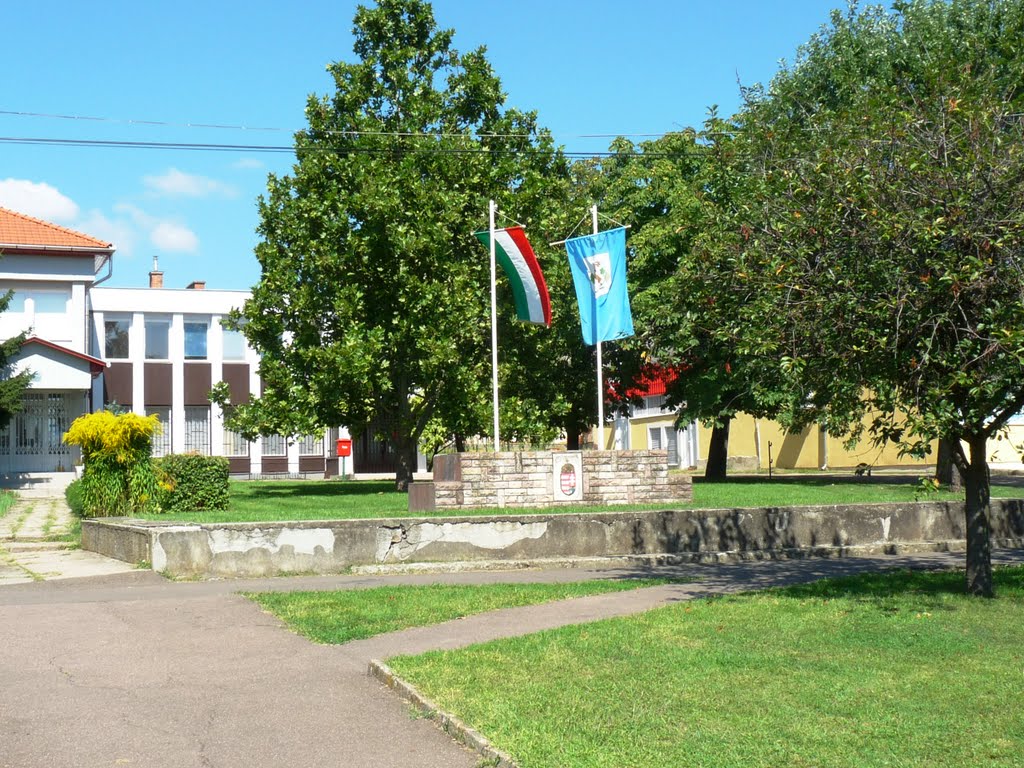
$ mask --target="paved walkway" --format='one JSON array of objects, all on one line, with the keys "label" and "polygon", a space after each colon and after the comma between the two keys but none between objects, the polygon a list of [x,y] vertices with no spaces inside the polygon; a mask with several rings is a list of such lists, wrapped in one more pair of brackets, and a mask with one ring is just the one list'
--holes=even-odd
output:
[{"label": "paved walkway", "polygon": [[[449,647],[639,611],[693,597],[893,567],[950,567],[962,564],[962,555],[940,555],[629,569],[527,571],[364,577],[318,577],[248,581],[174,583],[144,571],[97,578],[40,582],[0,587],[0,768],[111,766],[250,768],[257,766],[438,766],[471,768],[479,762],[427,720],[413,718],[403,703],[366,674],[368,659]],[[241,590],[361,588],[394,583],[479,583],[501,581],[566,581],[590,578],[627,578],[654,574],[695,577],[700,581],[500,611],[334,647],[315,645],[283,628],[276,619],[236,593]],[[999,552],[999,559],[1024,562],[1024,552]]]},{"label": "paved walkway", "polygon": [[93,553],[70,548],[70,544],[60,539],[69,532],[72,522],[72,515],[63,496],[30,496],[26,494],[19,497],[5,515],[0,518],[0,585],[25,583],[45,579],[56,579],[106,575],[134,570],[134,566]]}]

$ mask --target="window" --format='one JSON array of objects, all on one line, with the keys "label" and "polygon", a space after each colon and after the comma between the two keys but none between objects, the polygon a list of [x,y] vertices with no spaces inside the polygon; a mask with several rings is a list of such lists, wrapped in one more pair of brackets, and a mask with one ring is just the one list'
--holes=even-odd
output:
[{"label": "window", "polygon": [[226,329],[223,332],[223,360],[245,360],[246,343],[242,331]]},{"label": "window", "polygon": [[43,291],[29,293],[28,296],[32,298],[34,303],[34,312],[41,314],[63,314],[67,312],[67,306],[69,295],[65,292]]},{"label": "window", "polygon": [[202,322],[184,322],[185,342],[185,360],[203,360],[207,359],[207,324]]},{"label": "window", "polygon": [[[250,444],[242,435],[224,426],[223,431],[223,451],[225,456],[234,457],[244,457],[249,456]],[[223,414],[225,423],[229,420],[232,414],[232,409],[226,409]]]},{"label": "window", "polygon": [[145,322],[145,359],[165,360],[169,358],[169,333],[170,323],[165,320],[147,320]]},{"label": "window", "polygon": [[278,434],[268,435],[263,437],[263,444],[262,453],[266,456],[283,456],[287,454],[285,436]]},{"label": "window", "polygon": [[104,325],[105,349],[105,357],[109,359],[127,359],[129,355],[129,330],[130,324],[127,319],[116,319],[114,320],[105,320]]},{"label": "window", "polygon": [[666,449],[668,454],[667,459],[668,466],[679,466],[678,434],[675,428],[670,426],[666,427],[659,426],[649,428],[649,449],[654,450]]},{"label": "window", "polygon": [[151,455],[155,457],[165,456],[172,452],[172,436],[171,409],[168,407],[146,407],[146,416],[157,415],[160,422],[160,428],[157,433],[153,435],[151,445]]},{"label": "window", "polygon": [[210,422],[210,406],[185,406],[185,419],[184,448],[186,452],[192,452],[206,455],[210,454],[211,435]]},{"label": "window", "polygon": [[324,447],[323,434],[319,435],[308,435],[301,438],[299,442],[299,451],[300,455],[309,456],[323,456],[324,452]]}]

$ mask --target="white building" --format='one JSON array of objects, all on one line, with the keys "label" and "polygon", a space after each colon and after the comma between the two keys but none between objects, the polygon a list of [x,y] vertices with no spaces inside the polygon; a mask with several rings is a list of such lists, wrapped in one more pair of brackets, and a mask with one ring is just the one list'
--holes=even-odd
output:
[{"label": "white building", "polygon": [[0,434],[0,474],[70,470],[79,455],[60,441],[74,417],[114,405],[145,415],[158,414],[164,431],[154,442],[154,455],[191,452],[228,457],[232,474],[338,474],[334,440],[337,429],[292,442],[275,435],[250,443],[224,427],[222,410],[209,402],[208,394],[215,382],[226,381],[236,405],[261,392],[257,357],[240,332],[225,330],[220,321],[249,297],[248,291],[206,290],[203,282],[194,282],[184,289],[163,288],[163,274],[154,266],[147,289],[97,287],[112,274],[114,246],[65,228],[0,208],[0,291],[13,290],[11,305],[0,317],[0,339],[30,333],[14,368],[35,373],[25,400],[25,407]]}]

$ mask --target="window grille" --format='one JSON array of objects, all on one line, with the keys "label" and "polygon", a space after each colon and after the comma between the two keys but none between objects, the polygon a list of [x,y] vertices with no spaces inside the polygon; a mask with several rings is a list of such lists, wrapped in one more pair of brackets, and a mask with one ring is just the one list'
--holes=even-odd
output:
[{"label": "window grille", "polygon": [[153,435],[151,443],[151,455],[155,457],[160,457],[168,455],[172,452],[172,434],[171,409],[168,407],[147,407],[145,415],[150,416],[154,415],[158,416],[160,423],[160,429],[157,433]]},{"label": "window grille", "polygon": [[319,435],[311,435],[303,436],[299,441],[299,449],[300,455],[309,456],[322,456],[324,453],[324,445],[323,434]]},{"label": "window grille", "polygon": [[210,406],[185,406],[185,422],[184,447],[186,452],[193,452],[209,456],[211,443],[210,426]]},{"label": "window grille", "polygon": [[287,448],[286,441],[283,435],[277,434],[263,436],[262,452],[264,456],[283,456],[287,454]]}]

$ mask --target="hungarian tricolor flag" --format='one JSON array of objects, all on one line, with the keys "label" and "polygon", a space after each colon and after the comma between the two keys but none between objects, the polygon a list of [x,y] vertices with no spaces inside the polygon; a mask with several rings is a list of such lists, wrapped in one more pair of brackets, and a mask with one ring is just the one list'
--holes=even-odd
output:
[{"label": "hungarian tricolor flag", "polygon": [[[526,322],[551,326],[551,311],[547,287],[538,261],[522,227],[516,227],[494,230],[495,248],[495,257],[508,277],[511,286],[518,320]],[[486,246],[490,248],[490,233],[485,231],[476,233],[476,237]]]}]

